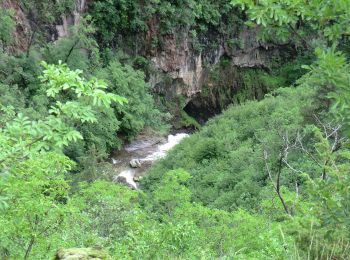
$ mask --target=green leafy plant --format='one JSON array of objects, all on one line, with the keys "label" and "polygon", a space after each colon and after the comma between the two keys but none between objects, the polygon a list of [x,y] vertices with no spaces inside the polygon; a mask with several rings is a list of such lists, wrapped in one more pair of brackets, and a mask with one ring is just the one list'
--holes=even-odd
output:
[{"label": "green leafy plant", "polygon": [[43,88],[49,98],[57,99],[62,92],[73,95],[75,100],[63,102],[57,100],[50,110],[48,116],[40,120],[34,121],[20,113],[16,115],[13,107],[4,107],[2,112],[7,120],[0,129],[0,145],[1,149],[0,158],[0,194],[2,210],[0,214],[0,224],[6,238],[0,242],[0,257],[22,257],[27,260],[30,255],[44,256],[50,251],[50,247],[45,247],[44,241],[49,237],[53,238],[65,223],[67,217],[74,209],[67,204],[69,186],[64,177],[72,168],[74,163],[62,154],[62,148],[78,140],[84,138],[73,123],[96,122],[96,118],[92,106],[103,106],[108,108],[114,100],[122,104],[127,100],[120,96],[105,92],[106,84],[100,80],[94,79],[87,81],[80,76],[81,71],[71,71],[65,64],[53,65],[42,63],[44,70],[41,79]]}]

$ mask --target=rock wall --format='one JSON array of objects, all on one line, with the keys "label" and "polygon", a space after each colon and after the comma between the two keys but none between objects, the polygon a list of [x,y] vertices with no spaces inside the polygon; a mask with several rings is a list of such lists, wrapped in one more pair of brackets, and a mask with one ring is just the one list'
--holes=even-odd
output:
[{"label": "rock wall", "polygon": [[74,25],[78,25],[82,15],[87,9],[88,3],[90,1],[84,0],[75,0],[75,7],[72,13],[68,14],[65,14],[61,16],[61,22],[63,23],[56,25],[57,37],[60,38],[69,36],[69,27]]},{"label": "rock wall", "polygon": [[[181,40],[177,40],[178,35],[172,34],[174,35],[168,35],[163,38],[163,47],[154,53],[154,55],[149,57],[152,63],[153,70],[153,74],[150,75],[150,84],[158,94],[163,94],[168,99],[170,99],[180,95],[186,97],[186,102],[201,91],[201,87],[205,81],[208,71],[203,65],[203,58],[201,53],[195,54],[191,49],[190,40],[186,34]],[[219,49],[215,55],[218,61],[221,55],[220,50]]]},{"label": "rock wall", "polygon": [[65,37],[69,35],[69,26],[78,25],[82,15],[87,9],[89,0],[75,0],[75,3],[73,12],[68,14],[64,14],[57,20],[55,24],[41,24],[36,19],[41,10],[26,10],[20,0],[2,0],[0,3],[0,8],[10,9],[14,11],[13,19],[15,24],[12,34],[13,41],[9,47],[9,52],[14,52],[18,50],[26,51],[32,42],[34,35],[39,31],[46,36],[48,41],[54,41],[61,37]]},{"label": "rock wall", "polygon": [[[187,108],[195,113],[202,109],[208,114],[207,118],[221,112],[225,106],[218,104],[220,103],[219,96],[211,95],[210,99],[202,94],[204,86],[215,87],[210,75],[214,67],[223,59],[229,61],[231,69],[221,76],[226,79],[227,84],[226,88],[237,88],[230,91],[233,96],[239,90],[240,84],[237,82],[244,80],[237,69],[238,68],[269,70],[270,65],[274,59],[278,58],[284,50],[283,47],[272,44],[264,44],[258,41],[256,35],[259,28],[249,28],[243,27],[234,38],[230,39],[225,38],[220,35],[214,35],[218,43],[211,47],[209,43],[206,48],[198,52],[193,47],[192,40],[187,32],[178,33],[164,36],[161,40],[161,47],[151,53],[149,58],[152,62],[152,71],[150,77],[150,83],[155,92],[167,100],[176,102],[179,107],[175,109],[179,111],[191,103]],[[241,43],[230,46],[227,44],[230,40]],[[213,36],[208,34],[208,38]],[[181,98],[180,102],[176,101]]]},{"label": "rock wall", "polygon": [[[195,39],[191,37],[190,28],[183,28],[163,36],[159,31],[156,17],[148,22],[148,31],[139,35],[134,35],[132,40],[126,41],[121,37],[120,49],[132,56],[139,55],[150,61],[150,68],[147,72],[148,80],[154,93],[168,102],[173,102],[176,108],[172,112],[179,115],[181,110],[190,102],[196,99],[193,105],[198,107],[199,102],[205,102],[202,96],[203,86],[212,84],[210,74],[213,68],[224,58],[230,61],[233,70],[237,68],[257,68],[268,69],[271,60],[279,56],[283,48],[270,43],[261,43],[256,36],[259,28],[248,28],[243,25],[237,25],[235,33],[225,34],[219,33],[215,30],[210,30],[205,34]],[[25,14],[18,0],[4,0],[2,6],[14,8],[15,12],[16,27],[14,33],[15,47],[25,50],[30,42],[33,30],[31,27],[30,14]],[[92,0],[75,0],[75,7],[72,13],[63,15],[51,28],[48,33],[48,39],[53,40],[69,36],[69,27],[78,24],[83,14],[87,9]],[[223,76],[232,77],[230,85],[239,86],[234,83],[237,79],[234,72]],[[136,50],[130,51],[129,42],[136,42],[141,47]],[[154,47],[150,42],[157,37],[157,43]],[[199,49],[195,46],[196,41],[200,43],[203,47]],[[212,111],[219,111],[223,108],[216,108]],[[210,105],[218,102],[206,102]]]},{"label": "rock wall", "polygon": [[12,9],[14,12],[13,18],[15,25],[15,26],[12,32],[12,42],[10,47],[9,45],[9,50],[10,52],[14,52],[17,50],[26,50],[28,46],[30,40],[30,36],[32,32],[30,22],[28,18],[28,14],[25,13],[19,1],[17,0],[3,0],[1,1],[0,2],[0,8]]}]

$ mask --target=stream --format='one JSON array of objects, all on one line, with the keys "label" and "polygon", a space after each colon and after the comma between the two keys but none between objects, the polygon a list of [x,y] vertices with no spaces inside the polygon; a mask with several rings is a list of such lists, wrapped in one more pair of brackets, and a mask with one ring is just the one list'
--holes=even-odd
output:
[{"label": "stream", "polygon": [[165,157],[168,151],[181,142],[185,138],[189,136],[187,133],[178,133],[174,135],[171,134],[166,137],[140,137],[136,140],[128,144],[120,151],[115,152],[112,156],[111,160],[118,174],[114,177],[114,181],[125,184],[133,189],[138,189],[138,182],[142,177],[144,173],[151,165],[156,160]]}]

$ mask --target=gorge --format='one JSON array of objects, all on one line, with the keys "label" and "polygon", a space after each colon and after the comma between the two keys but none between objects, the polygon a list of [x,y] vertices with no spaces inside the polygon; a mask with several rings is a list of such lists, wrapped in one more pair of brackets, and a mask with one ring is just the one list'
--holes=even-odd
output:
[{"label": "gorge", "polygon": [[350,158],[349,154],[350,112],[350,0],[344,0],[148,0],[0,0],[0,259],[104,259],[315,259],[319,260],[348,259],[350,254]]}]

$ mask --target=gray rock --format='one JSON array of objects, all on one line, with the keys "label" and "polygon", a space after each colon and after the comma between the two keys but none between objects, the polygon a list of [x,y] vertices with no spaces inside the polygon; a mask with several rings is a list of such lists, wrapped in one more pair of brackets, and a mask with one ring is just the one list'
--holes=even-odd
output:
[{"label": "gray rock", "polygon": [[114,179],[114,181],[120,183],[124,184],[128,184],[126,177],[122,176],[116,176]]},{"label": "gray rock", "polygon": [[126,176],[123,176],[119,175],[115,177],[114,180],[114,181],[122,184],[127,186],[132,189],[135,190],[137,189],[137,185],[135,182],[134,184],[129,182]]},{"label": "gray rock", "polygon": [[135,168],[140,168],[141,167],[141,163],[139,159],[132,159],[129,164],[130,164],[130,167]]}]

